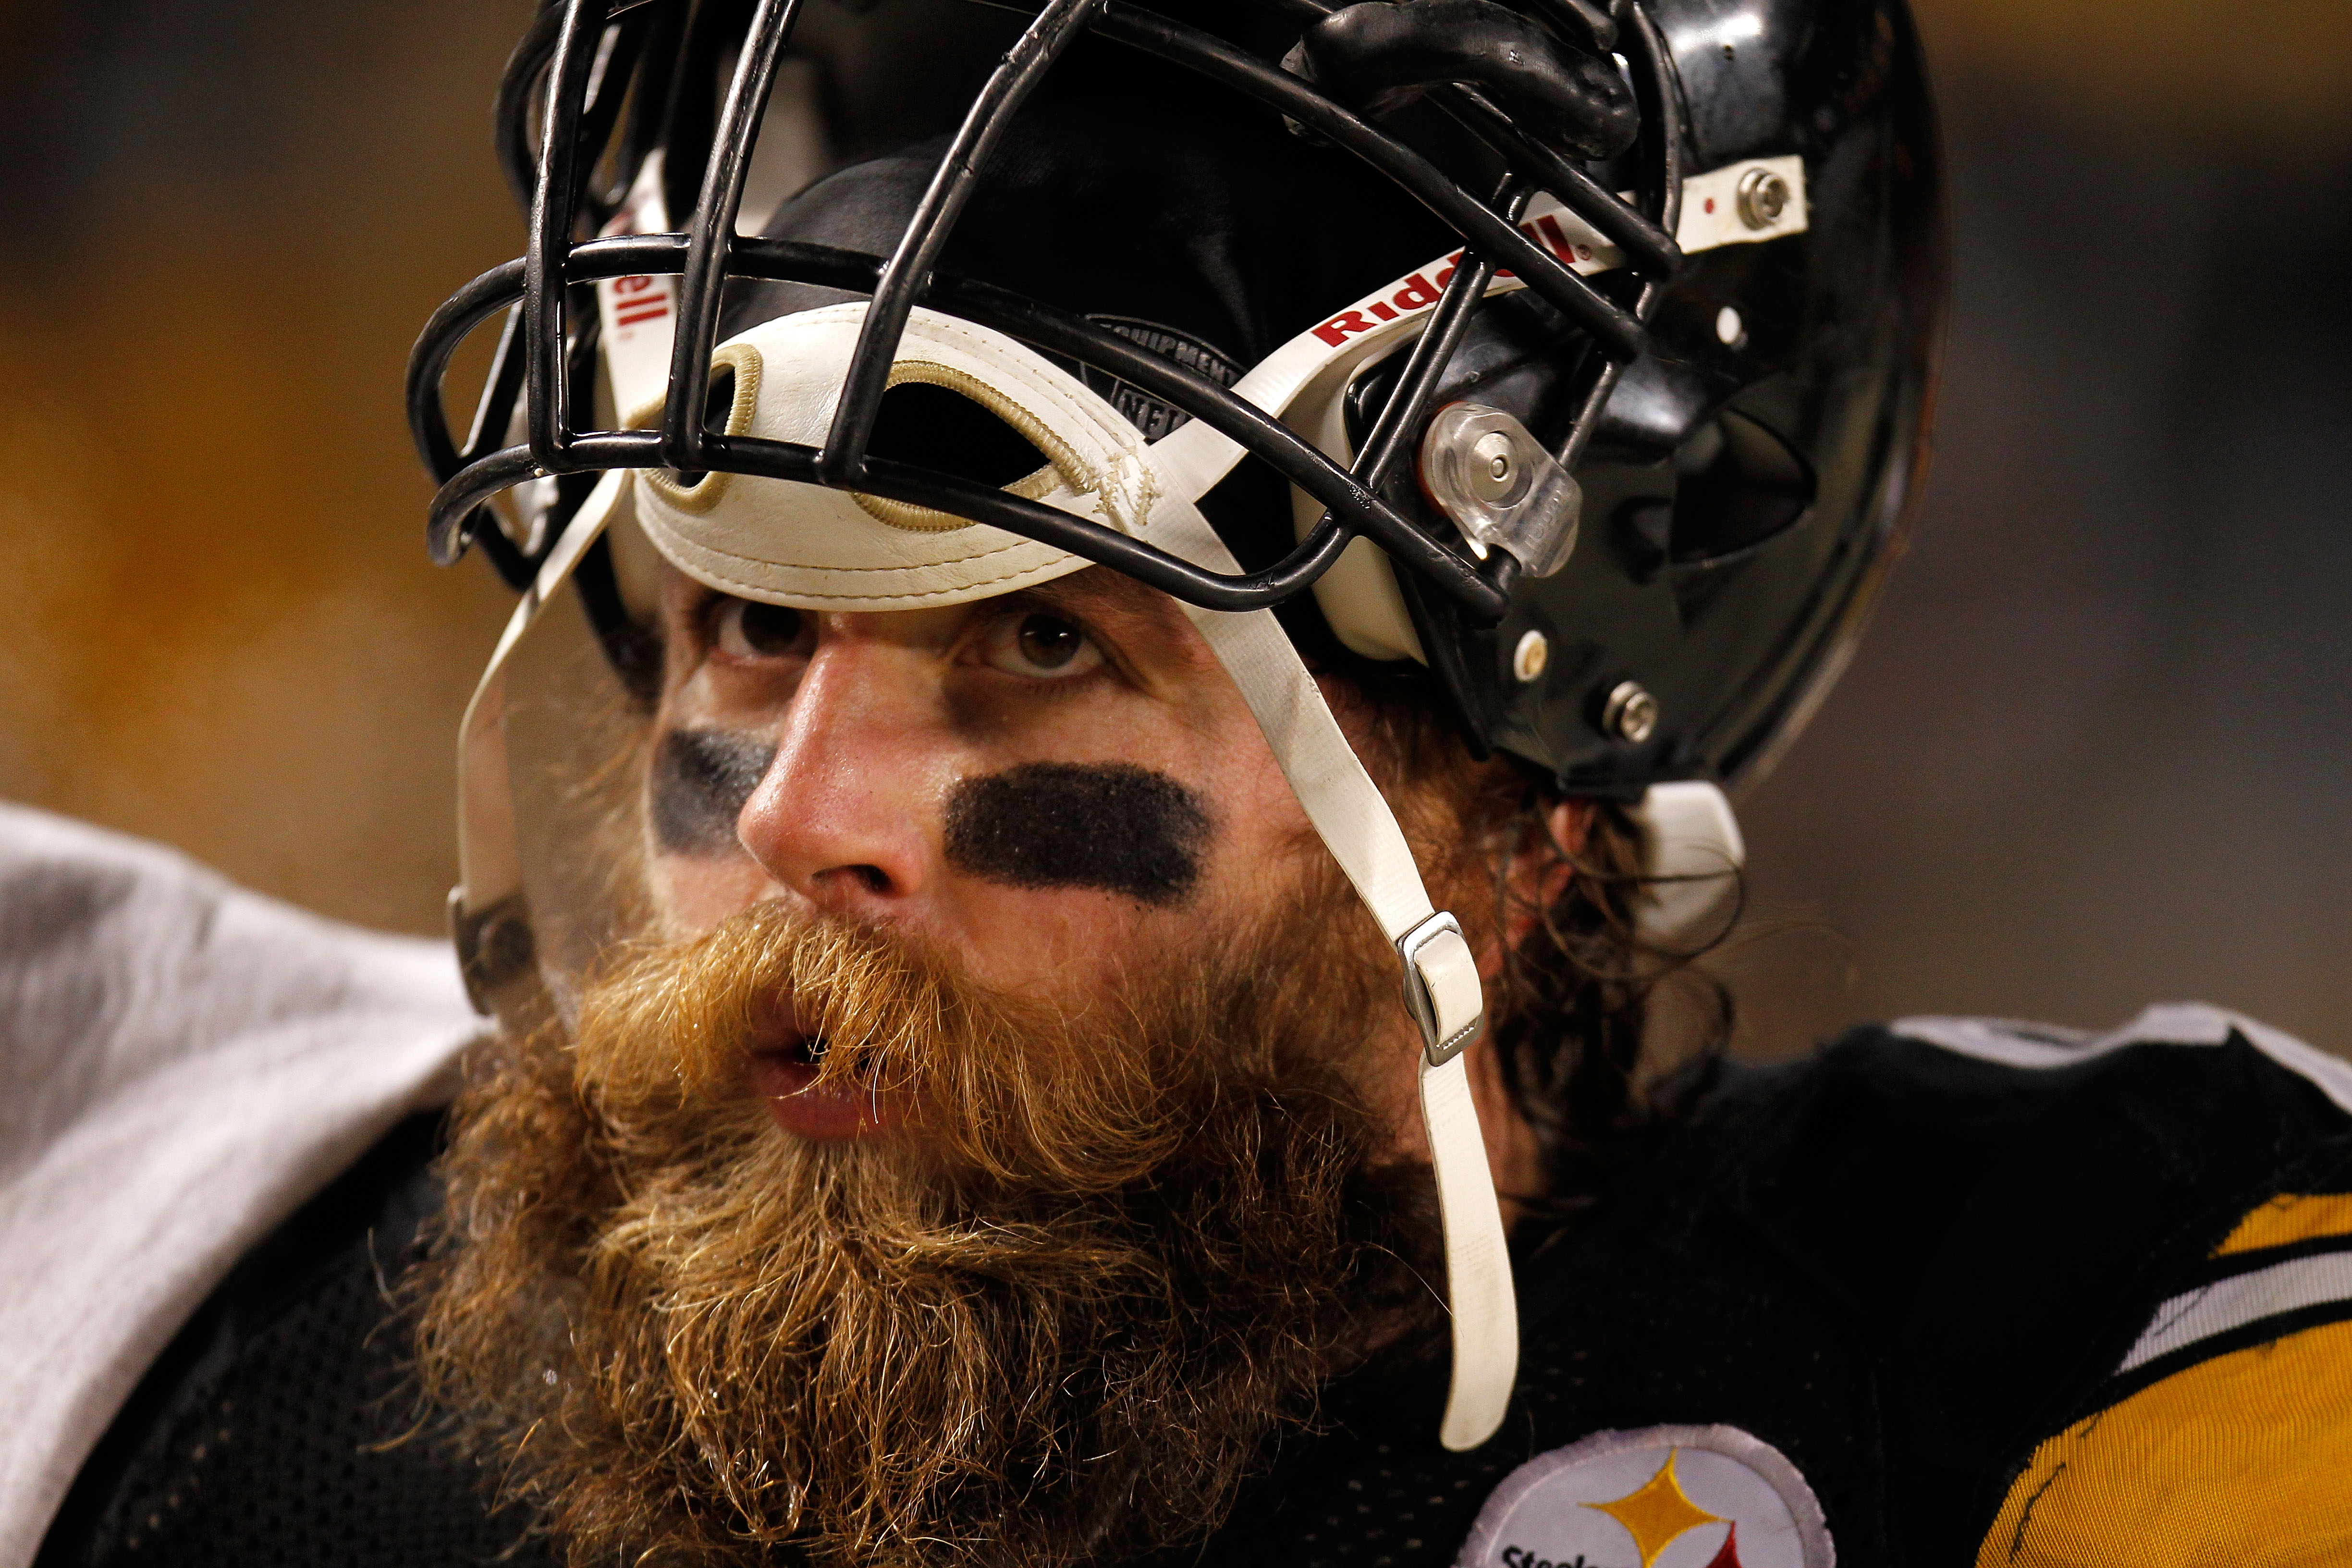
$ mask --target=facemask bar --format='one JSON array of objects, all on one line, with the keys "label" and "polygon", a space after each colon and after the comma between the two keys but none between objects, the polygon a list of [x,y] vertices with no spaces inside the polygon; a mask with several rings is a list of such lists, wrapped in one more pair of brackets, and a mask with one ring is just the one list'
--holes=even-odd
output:
[{"label": "facemask bar", "polygon": [[[1642,350],[1646,312],[1680,255],[1668,232],[1679,199],[1677,98],[1661,39],[1637,4],[1626,6],[1643,130],[1636,146],[1653,219],[1534,141],[1474,88],[1441,86],[1428,96],[1512,165],[1502,199],[1481,203],[1415,152],[1292,77],[1207,34],[1113,0],[1057,0],[1036,16],[977,100],[891,258],[733,235],[752,143],[799,0],[761,0],[719,115],[689,233],[572,243],[585,218],[601,223],[669,113],[670,177],[683,173],[685,109],[698,60],[715,70],[710,0],[687,11],[687,0],[568,0],[544,12],[512,59],[500,100],[502,159],[513,177],[533,94],[545,97],[527,257],[478,279],[436,311],[412,354],[407,389],[412,432],[442,489],[435,500],[427,542],[445,563],[478,539],[510,584],[528,583],[536,557],[506,539],[482,506],[498,492],[541,478],[632,468],[729,471],[856,489],[983,521],[1121,571],[1197,606],[1231,610],[1269,607],[1310,586],[1360,535],[1480,625],[1500,619],[1517,564],[1503,552],[1480,563],[1400,515],[1377,490],[1425,418],[1440,372],[1495,268],[1504,266],[1585,331],[1600,350],[1593,384],[1561,447],[1564,463],[1580,455],[1619,368]],[[1044,72],[1085,28],[1188,68],[1260,101],[1378,168],[1461,233],[1466,251],[1381,425],[1349,473],[1259,409],[1118,335],[1003,290],[929,272],[997,136]],[[938,471],[865,455],[907,312],[918,302],[974,320],[1131,382],[1235,440],[1328,510],[1286,559],[1258,573],[1213,571],[1085,519]],[[729,277],[828,285],[876,298],[824,447],[726,437],[700,420],[724,283]],[[567,328],[567,295],[596,279],[678,274],[681,297],[666,425],[660,432],[580,430],[594,327]],[[1513,226],[1517,203],[1544,188],[1620,247],[1646,284],[1632,311],[1615,303]],[[449,436],[438,389],[463,337],[502,308],[511,312],[464,449]],[[526,397],[528,441],[499,449],[519,396]],[[1312,0],[1279,0],[1304,25],[1329,15]],[[682,33],[674,72],[665,79],[662,44]],[[593,191],[599,158],[618,174]]]},{"label": "facemask bar", "polygon": [[[1654,148],[1655,188],[1643,194],[1657,212],[1656,238],[1678,233],[1683,197],[1682,152],[1685,135],[1680,95],[1670,75],[1664,43],[1654,22],[1637,2],[1623,6],[1652,70],[1634,72],[1633,80],[1643,120],[1643,144]],[[1601,202],[1592,212],[1558,190],[1559,182],[1593,185],[1590,177],[1528,140],[1493,127],[1567,204],[1624,248],[1634,271],[1644,279],[1632,313],[1646,324],[1681,258],[1681,251],[1668,239],[1666,254],[1652,250],[1653,237],[1612,230],[1597,213],[1617,221],[1633,209],[1599,191],[1589,192]],[[1554,457],[1560,467],[1573,473],[1630,359],[1610,355],[1603,360]]]},{"label": "facemask bar", "polygon": [[[1654,68],[1634,70],[1632,78],[1642,119],[1643,168],[1652,174],[1655,184],[1635,195],[1658,215],[1656,229],[1623,224],[1623,217],[1641,214],[1597,187],[1589,175],[1515,131],[1502,112],[1473,89],[1460,89],[1441,105],[1498,152],[1507,149],[1517,169],[1531,171],[1541,183],[1621,248],[1643,281],[1632,313],[1646,324],[1682,256],[1671,241],[1662,253],[1655,239],[1679,232],[1684,193],[1682,100],[1667,68],[1664,43],[1649,14],[1637,2],[1622,7],[1640,58]],[[1478,711],[1475,676],[1465,665],[1460,643],[1437,624],[1444,606],[1432,603],[1421,578],[1400,571],[1395,577],[1413,630],[1453,712],[1464,716]],[[1359,472],[1373,454],[1384,454],[1382,434],[1400,440],[1425,430],[1439,378],[1469,317],[1465,310],[1454,335],[1427,368],[1411,362],[1366,441]],[[1572,477],[1623,373],[1625,362],[1604,356],[1595,370],[1553,458]],[[1415,353],[1444,329],[1443,306]],[[1490,558],[1504,573],[1515,572],[1517,563],[1499,553]],[[1475,755],[1487,751],[1474,728],[1466,726]]]}]

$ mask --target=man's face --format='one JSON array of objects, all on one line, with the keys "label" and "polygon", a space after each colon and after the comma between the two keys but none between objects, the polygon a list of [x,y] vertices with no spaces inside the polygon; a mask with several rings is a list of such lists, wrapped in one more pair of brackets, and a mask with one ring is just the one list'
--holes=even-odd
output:
[{"label": "man's face", "polygon": [[[882,613],[795,611],[718,594],[670,570],[660,604],[666,672],[648,785],[651,889],[661,936],[687,939],[767,900],[846,921],[948,957],[977,984],[1081,1013],[1114,1001],[1144,973],[1199,963],[1286,900],[1323,854],[1238,691],[1174,601],[1114,573],[1094,568],[1024,593],[940,609]],[[782,1018],[752,1076],[787,1132],[823,1139],[871,1130],[888,1107],[809,1092],[808,1020]],[[1364,1020],[1383,1094],[1402,1112],[1413,1045],[1400,1011]]]},{"label": "man's face", "polygon": [[1037,592],[940,612],[828,616],[777,611],[670,579],[662,602],[667,663],[643,801],[656,937],[584,982],[566,1019],[518,1040],[461,1106],[446,1179],[462,1226],[426,1312],[421,1363],[436,1394],[478,1417],[509,1468],[547,1500],[554,1527],[597,1552],[676,1547],[686,1557],[792,1542],[821,1563],[908,1564],[949,1553],[992,1568],[1076,1562],[1098,1551],[1176,1539],[1211,1521],[1276,1426],[1303,1417],[1322,1378],[1383,1345],[1416,1343],[1432,1329],[1430,1183],[1395,1134],[1409,1119],[1417,1043],[1396,1004],[1394,956],[1313,837],[1234,687],[1171,603],[1122,579],[1089,572]]}]

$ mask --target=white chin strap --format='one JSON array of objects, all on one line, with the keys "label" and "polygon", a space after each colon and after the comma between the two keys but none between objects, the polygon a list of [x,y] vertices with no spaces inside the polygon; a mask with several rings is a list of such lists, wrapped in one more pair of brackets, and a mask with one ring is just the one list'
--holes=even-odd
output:
[{"label": "white chin strap", "polygon": [[[1184,609],[1242,691],[1302,808],[1402,959],[1406,1005],[1421,1030],[1420,1097],[1438,1193],[1444,1231],[1452,1328],[1452,1375],[1439,1438],[1450,1449],[1481,1445],[1498,1426],[1516,1380],[1517,1322],[1511,1269],[1486,1152],[1469,1086],[1465,1050],[1484,1027],[1483,994],[1475,960],[1453,915],[1435,910],[1395,816],[1342,732],[1314,679],[1271,611],[1227,613],[1188,606]],[[1162,504],[1153,517],[1152,542],[1201,565],[1232,574],[1238,563],[1193,507]]]}]

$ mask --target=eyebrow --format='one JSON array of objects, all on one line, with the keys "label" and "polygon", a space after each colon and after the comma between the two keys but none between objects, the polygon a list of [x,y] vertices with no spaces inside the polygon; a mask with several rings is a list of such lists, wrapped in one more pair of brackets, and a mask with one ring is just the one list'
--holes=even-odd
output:
[{"label": "eyebrow", "polygon": [[1171,630],[1186,623],[1173,598],[1101,568],[1092,568],[1017,592],[1007,599]]}]

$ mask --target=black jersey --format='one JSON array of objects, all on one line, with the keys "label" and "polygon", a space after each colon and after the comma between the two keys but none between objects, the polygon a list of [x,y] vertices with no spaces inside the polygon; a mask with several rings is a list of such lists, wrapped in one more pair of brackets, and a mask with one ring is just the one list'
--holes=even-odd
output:
[{"label": "black jersey", "polygon": [[1330,1391],[1331,1432],[1287,1450],[1198,1560],[1291,1568],[1867,1568],[1872,1565],[2352,1563],[2352,1071],[2279,1035],[2203,1008],[2169,1008],[2099,1040],[2028,1026],[1949,1019],[1855,1031],[1803,1065],[1742,1076],[1664,1151],[1617,1183],[1597,1212],[1518,1261],[1523,1345],[1519,1384],[1502,1430],[1478,1451],[1451,1455],[1433,1443],[1444,1368],[1355,1380]]},{"label": "black jersey", "polygon": [[[1258,1568],[1774,1568],[2226,1562],[2242,1568],[2352,1559],[2352,1069],[2260,1027],[2204,1008],[2169,1008],[2099,1040],[2022,1026],[1937,1019],[1855,1031],[1801,1065],[1735,1073],[1698,1115],[1613,1184],[1595,1209],[1516,1258],[1523,1328],[1520,1379],[1502,1429],[1478,1450],[1451,1454],[1435,1444],[1445,1366],[1380,1366],[1330,1386],[1316,1429],[1286,1436],[1217,1532],[1160,1561]],[[384,1447],[412,1423],[379,1283],[431,1195],[425,1131],[412,1123],[240,1270],[167,1354],[85,1470],[45,1550],[41,1568],[136,1562],[400,1565],[486,1561],[520,1537],[523,1521],[489,1512],[483,1477],[421,1436]],[[509,1563],[551,1556],[530,1542]]]}]

